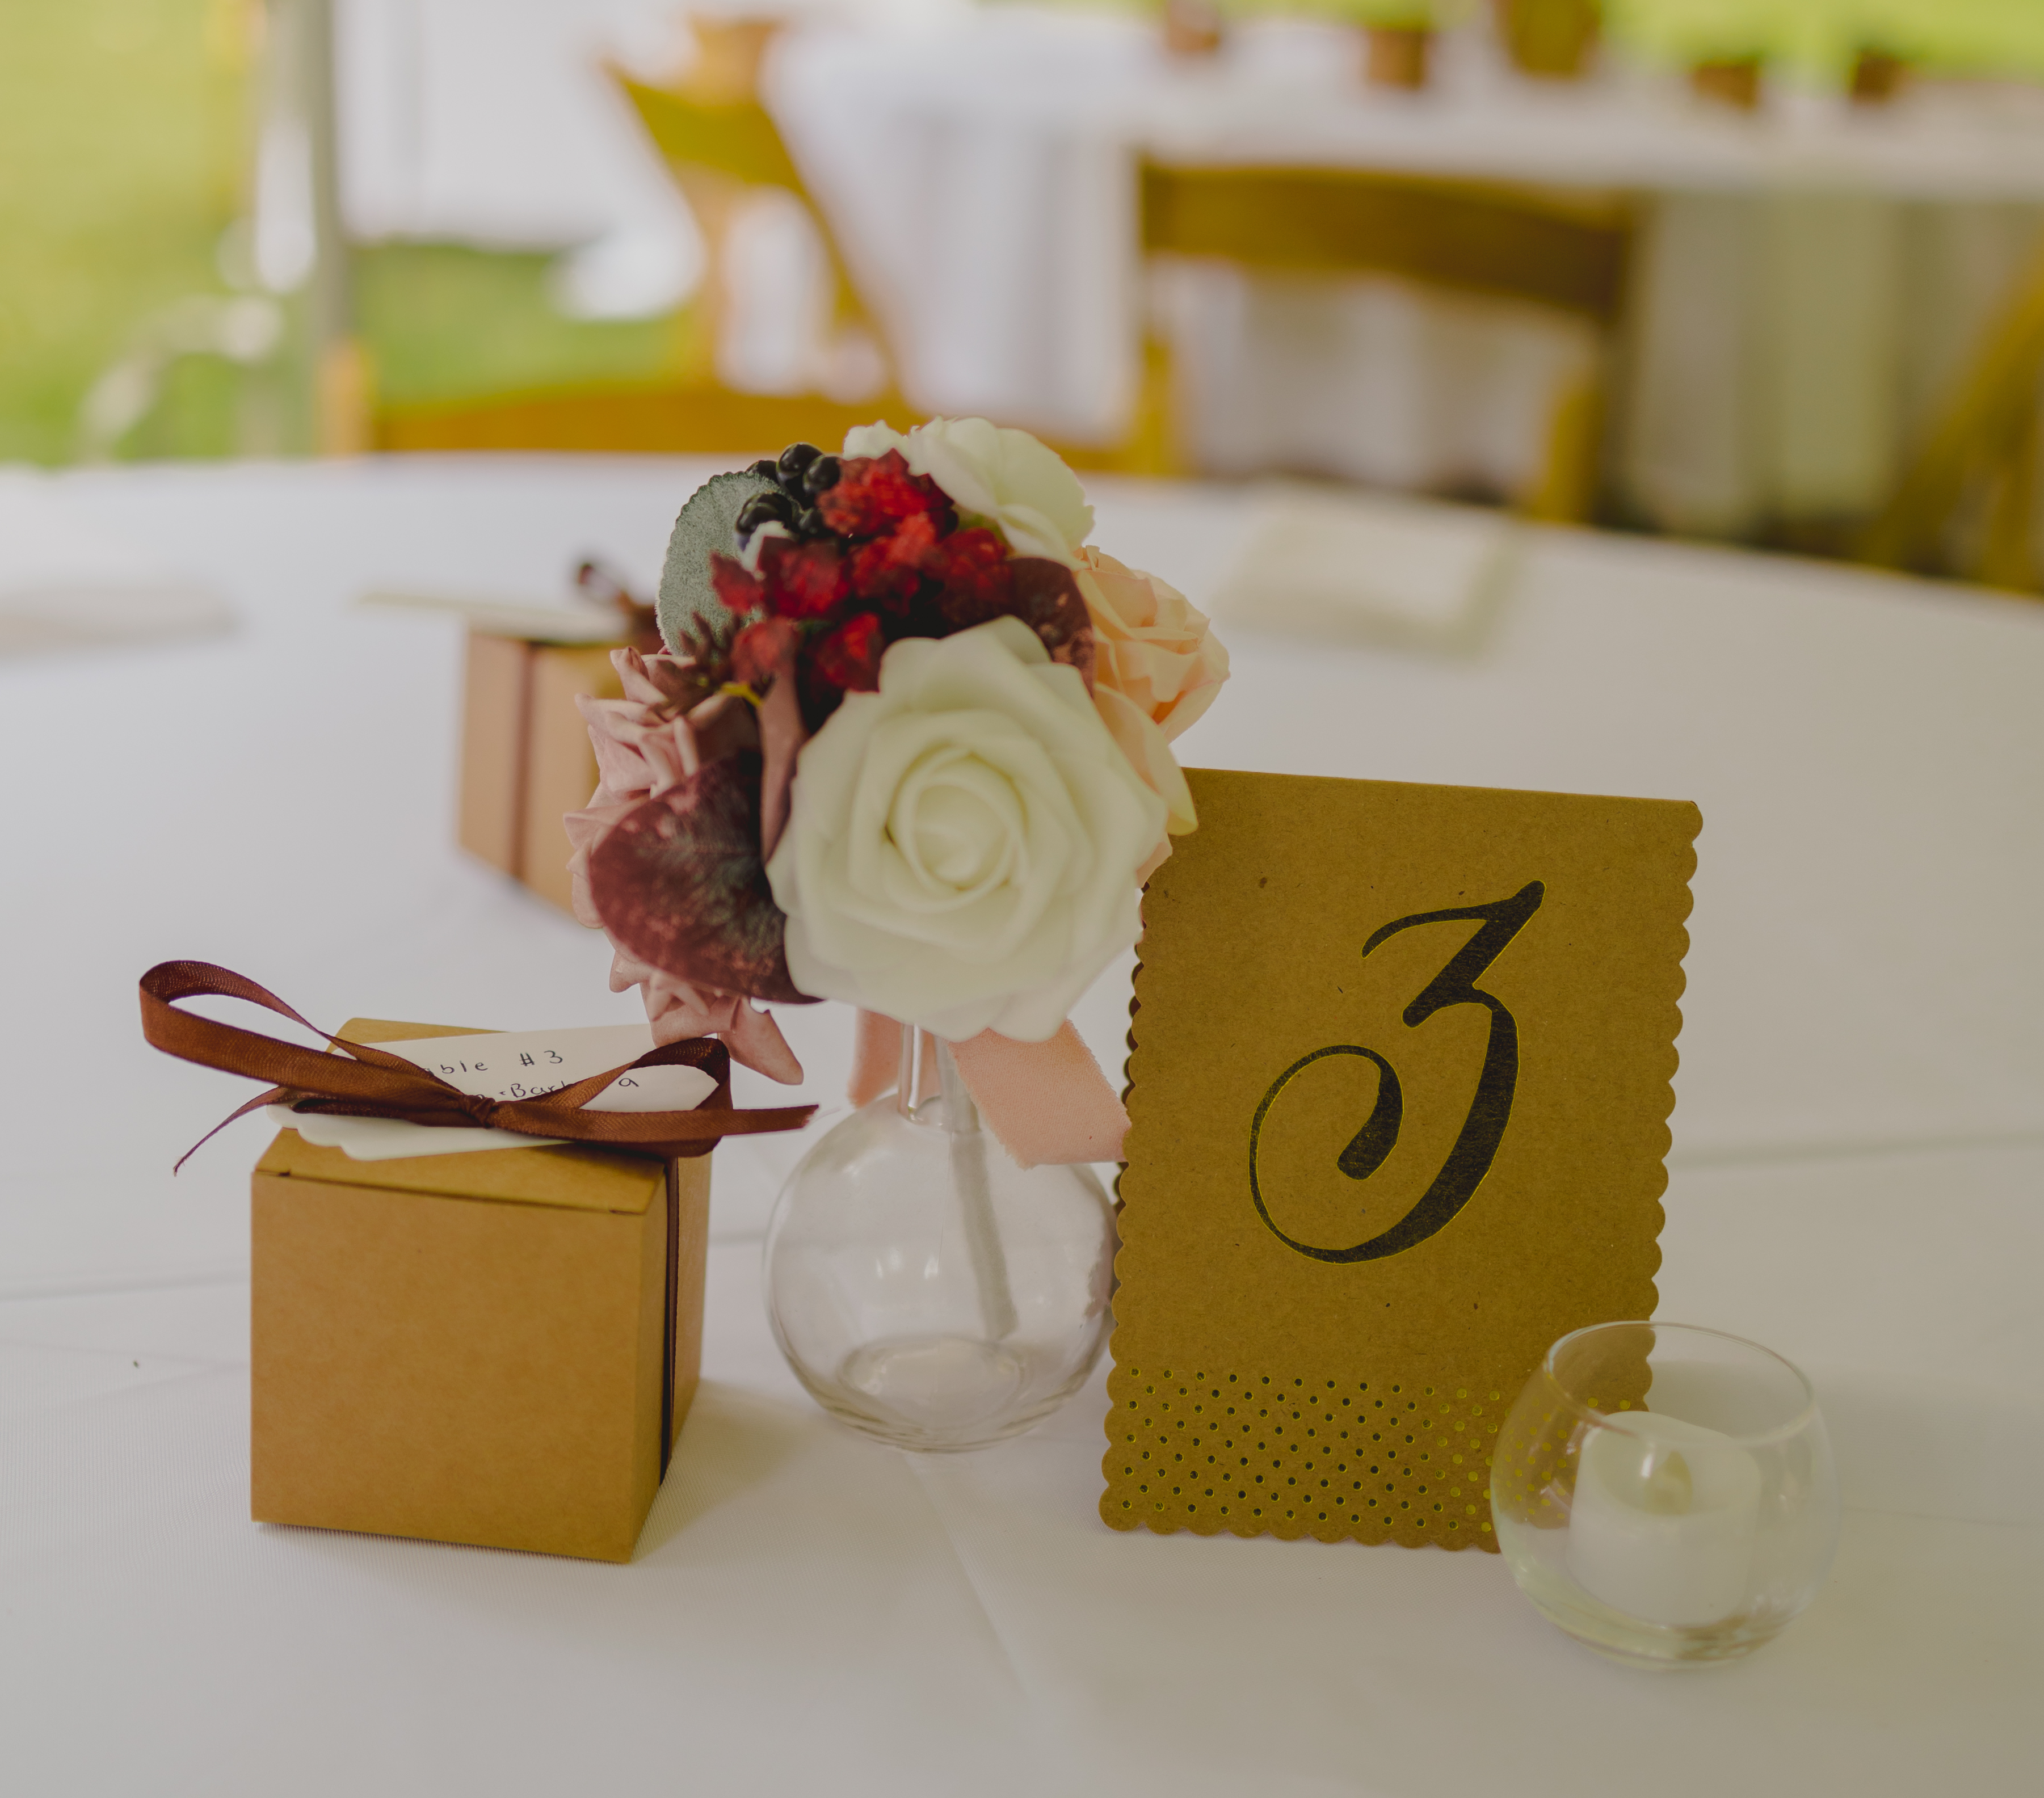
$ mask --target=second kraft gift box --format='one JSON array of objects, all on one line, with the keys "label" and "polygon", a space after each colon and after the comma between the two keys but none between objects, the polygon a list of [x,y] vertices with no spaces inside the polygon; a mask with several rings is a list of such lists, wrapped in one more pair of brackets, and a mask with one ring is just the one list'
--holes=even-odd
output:
[{"label": "second kraft gift box", "polygon": [[[710,1157],[663,1161],[570,1144],[361,1162],[283,1129],[256,1167],[252,1186],[252,1511],[256,1519],[620,1562],[630,1560],[696,1386],[700,1362]],[[443,1027],[352,1020],[340,1035],[371,1044],[463,1034]]]},{"label": "second kraft gift box", "polygon": [[570,848],[560,821],[563,814],[587,804],[597,778],[596,757],[575,701],[578,696],[615,698],[622,692],[610,658],[619,643],[554,643],[471,629],[467,640],[464,691],[459,839],[463,847],[564,910],[571,909]]}]

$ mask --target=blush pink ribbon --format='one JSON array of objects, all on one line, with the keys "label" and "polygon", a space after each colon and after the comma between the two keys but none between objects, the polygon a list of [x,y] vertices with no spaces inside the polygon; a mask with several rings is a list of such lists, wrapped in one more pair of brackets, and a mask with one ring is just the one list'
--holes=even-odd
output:
[{"label": "blush pink ribbon", "polygon": [[[959,1071],[987,1126],[1020,1166],[1120,1161],[1128,1119],[1124,1107],[1073,1024],[1067,1020],[1051,1038],[1042,1043],[1023,1043],[988,1031],[951,1046]],[[859,1012],[853,1070],[847,1094],[851,1105],[862,1106],[893,1089],[898,1078],[902,1026],[884,1015],[863,1009]]]}]

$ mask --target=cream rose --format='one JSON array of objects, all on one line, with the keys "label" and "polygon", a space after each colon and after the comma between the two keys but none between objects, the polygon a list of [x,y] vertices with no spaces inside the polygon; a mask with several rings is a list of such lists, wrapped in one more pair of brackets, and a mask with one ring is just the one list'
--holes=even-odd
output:
[{"label": "cream rose", "polygon": [[854,428],[846,436],[843,454],[852,457],[878,457],[891,448],[901,451],[912,473],[929,476],[957,507],[998,526],[1016,554],[1045,557],[1076,567],[1081,547],[1093,528],[1093,517],[1078,478],[1056,453],[1025,431],[996,426],[984,419],[937,419],[901,434],[882,423]]},{"label": "cream rose", "polygon": [[853,693],[800,753],[790,821],[766,870],[778,903],[787,915],[786,949],[793,980],[806,993],[852,1002],[959,1041],[989,1028],[1024,1042],[1049,1039],[1097,973],[1134,941],[1139,928],[1139,873],[1165,831],[1166,809],[1105,728],[1076,669],[1052,663],[1035,634],[1016,619],[1003,617],[945,639],[904,639],[886,651],[876,693]]},{"label": "cream rose", "polygon": [[1197,825],[1189,790],[1168,744],[1210,705],[1230,672],[1226,650],[1212,635],[1208,619],[1167,583],[1090,547],[1081,551],[1076,579],[1094,628],[1095,705],[1111,732],[1144,780],[1167,801],[1171,833],[1185,835]]}]

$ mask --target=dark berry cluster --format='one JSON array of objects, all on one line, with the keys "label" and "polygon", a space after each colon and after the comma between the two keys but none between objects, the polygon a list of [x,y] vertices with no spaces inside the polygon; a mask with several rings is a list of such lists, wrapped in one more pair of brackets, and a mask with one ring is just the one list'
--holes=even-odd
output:
[{"label": "dark berry cluster", "polygon": [[832,534],[817,505],[820,498],[841,479],[841,459],[805,443],[797,443],[786,448],[777,459],[763,459],[751,466],[751,473],[776,482],[774,490],[756,495],[740,512],[736,523],[742,544],[766,522],[778,523],[798,539],[813,539]]}]

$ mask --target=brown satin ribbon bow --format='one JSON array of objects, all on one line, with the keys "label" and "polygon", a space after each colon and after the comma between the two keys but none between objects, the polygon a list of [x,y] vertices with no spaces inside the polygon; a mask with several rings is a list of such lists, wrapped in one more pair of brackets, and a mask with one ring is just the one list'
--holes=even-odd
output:
[{"label": "brown satin ribbon bow", "polygon": [[[662,1045],[632,1062],[532,1100],[501,1101],[467,1094],[398,1055],[319,1030],[275,996],[247,978],[205,962],[177,961],[158,964],[140,982],[143,1032],[151,1045],[187,1061],[276,1084],[229,1115],[179,1159],[178,1167],[219,1129],[259,1107],[282,1103],[308,1112],[396,1119],[433,1127],[490,1128],[605,1147],[665,1160],[704,1154],[724,1135],[790,1131],[808,1123],[814,1105],[742,1111],[730,1106],[729,1053],[722,1042],[701,1038]],[[587,1112],[581,1107],[629,1069],[678,1065],[697,1067],[718,1082],[709,1101],[692,1110],[651,1112]],[[341,1054],[312,1050],[176,1009],[179,1001],[201,996],[232,997],[263,1006],[326,1038]]]}]

